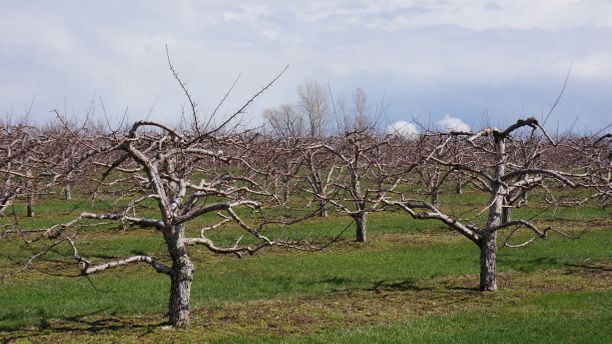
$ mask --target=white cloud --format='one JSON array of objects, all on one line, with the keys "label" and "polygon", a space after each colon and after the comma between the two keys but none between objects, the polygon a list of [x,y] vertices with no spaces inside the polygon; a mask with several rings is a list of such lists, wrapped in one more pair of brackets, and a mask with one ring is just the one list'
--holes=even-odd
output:
[{"label": "white cloud", "polygon": [[415,124],[405,121],[398,121],[386,127],[385,132],[386,134],[395,135],[401,136],[408,139],[413,139],[417,137],[419,133],[417,128]]},{"label": "white cloud", "polygon": [[436,122],[438,129],[445,132],[456,131],[470,131],[470,127],[459,118],[452,117],[448,115],[444,115],[443,119]]},{"label": "white cloud", "polygon": [[[315,0],[304,2],[276,2],[265,0],[254,5],[247,0],[225,1],[221,0],[166,2],[160,0],[108,1],[95,3],[33,0],[25,2],[0,1],[0,19],[10,30],[0,31],[0,64],[3,68],[3,77],[0,81],[0,107],[20,108],[36,95],[35,116],[50,117],[49,108],[63,106],[65,98],[69,112],[82,113],[93,94],[101,96],[107,108],[119,117],[127,105],[134,118],[142,118],[159,95],[152,119],[166,118],[178,112],[185,99],[167,69],[164,47],[168,43],[174,64],[205,112],[214,107],[238,74],[243,74],[223,113],[231,111],[260,88],[288,63],[292,67],[250,109],[249,117],[257,118],[263,109],[294,100],[296,86],[307,77],[329,82],[337,93],[347,93],[356,87],[367,88],[375,97],[389,95],[389,113],[478,113],[485,108],[502,120],[512,120],[516,113],[541,113],[553,101],[571,62],[573,66],[567,91],[555,114],[560,121],[572,122],[578,113],[585,123],[607,124],[606,116],[612,109],[612,99],[604,92],[612,87],[612,2],[608,0],[543,0],[539,1],[413,0]],[[464,119],[476,124],[478,115]]]}]

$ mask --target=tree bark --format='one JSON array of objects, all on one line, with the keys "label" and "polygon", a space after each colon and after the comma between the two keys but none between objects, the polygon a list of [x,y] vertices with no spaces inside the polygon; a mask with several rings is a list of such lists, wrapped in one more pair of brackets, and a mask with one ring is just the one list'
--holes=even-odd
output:
[{"label": "tree bark", "polygon": [[284,184],[283,187],[283,194],[282,192],[283,201],[286,202],[288,200],[289,196],[289,190],[287,184]]},{"label": "tree bark", "polygon": [[64,195],[64,200],[67,201],[72,200],[71,191],[70,185],[65,185],[63,189]]},{"label": "tree bark", "polygon": [[439,169],[437,165],[434,165],[434,169],[431,175],[430,181],[428,186],[430,191],[431,203],[434,207],[438,207],[439,205],[439,184],[438,186],[439,174],[440,174]]},{"label": "tree bark", "polygon": [[14,198],[14,195],[3,195],[1,199],[0,197],[0,217],[4,217],[6,214],[5,215],[6,210],[11,204]]},{"label": "tree bark", "polygon": [[26,217],[33,217],[35,216],[34,197],[32,194],[28,194],[27,198],[26,211]]},{"label": "tree bark", "polygon": [[435,207],[439,207],[439,190],[440,189],[436,188],[432,191],[431,196],[431,204]]},{"label": "tree bark", "polygon": [[480,285],[479,287],[480,291],[493,291],[497,290],[496,277],[496,262],[497,244],[496,242],[497,232],[489,232],[484,234],[481,240],[480,245]]},{"label": "tree bark", "polygon": [[[11,197],[10,187],[11,187],[11,174],[7,174],[3,176],[4,178],[2,185],[1,195],[0,202],[0,217],[4,217],[5,215],[5,209],[10,205]],[[7,166],[10,168],[10,161]]]},{"label": "tree bark", "polygon": [[323,200],[319,200],[319,217],[327,217],[327,211],[325,205],[325,201]]},{"label": "tree bark", "polygon": [[26,183],[26,190],[27,194],[26,199],[26,217],[34,217],[35,215],[34,202],[35,204],[35,195],[34,184],[32,180],[31,181],[32,175],[32,174],[30,170],[29,169],[26,173],[27,180]]},{"label": "tree bark", "polygon": [[512,215],[512,207],[511,209],[508,205],[507,207],[504,207],[502,211],[502,216],[501,223],[505,223],[511,221]]},{"label": "tree bark", "polygon": [[487,220],[486,228],[483,233],[479,244],[480,248],[480,291],[493,291],[497,290],[496,279],[496,261],[497,245],[496,241],[497,233],[494,228],[500,225],[502,220],[502,214],[504,207],[504,198],[506,194],[506,188],[504,183],[502,183],[501,178],[505,172],[506,162],[505,143],[503,135],[498,135],[494,137],[498,163],[495,170],[495,177],[491,185],[491,203]]},{"label": "tree bark", "polygon": [[366,225],[367,213],[363,212],[361,212],[354,215],[353,218],[355,222],[356,226],[356,241],[359,242],[366,242],[367,240],[367,227]]},{"label": "tree bark", "polygon": [[190,300],[191,286],[193,278],[194,268],[193,264],[188,256],[183,240],[183,228],[176,225],[174,234],[168,243],[170,254],[172,261],[171,286],[169,304],[169,322],[173,327],[182,328],[187,328],[190,324]]},{"label": "tree bark", "polygon": [[462,183],[461,176],[459,173],[456,178],[455,189],[455,193],[458,194],[462,194],[463,192],[463,187]]},{"label": "tree bark", "polygon": [[184,257],[180,263],[173,263],[171,278],[171,287],[169,305],[169,321],[172,326],[179,328],[187,328],[190,324],[190,295],[194,269],[193,265],[188,257]]}]

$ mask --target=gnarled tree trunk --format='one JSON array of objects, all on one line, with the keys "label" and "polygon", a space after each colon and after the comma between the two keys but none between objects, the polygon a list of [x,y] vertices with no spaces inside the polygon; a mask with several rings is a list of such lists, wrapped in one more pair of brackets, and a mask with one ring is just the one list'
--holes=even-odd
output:
[{"label": "gnarled tree trunk", "polygon": [[356,241],[359,242],[366,242],[367,240],[367,227],[366,225],[367,213],[363,212],[361,212],[354,215],[353,216],[354,222],[355,220],[356,230]]},{"label": "gnarled tree trunk", "polygon": [[187,328],[190,324],[190,300],[191,286],[193,278],[194,267],[188,257],[185,257],[182,262],[173,264],[171,279],[171,285],[169,305],[169,321],[172,326],[179,328]]},{"label": "gnarled tree trunk", "polygon": [[496,262],[497,244],[496,242],[497,232],[486,232],[483,236],[479,244],[480,248],[480,285],[479,287],[480,291],[493,291],[497,290],[496,277]]},{"label": "gnarled tree trunk", "polygon": [[487,220],[486,228],[483,233],[479,243],[480,249],[480,291],[493,291],[497,290],[496,279],[496,262],[497,244],[496,240],[497,236],[496,227],[502,223],[502,214],[504,211],[504,199],[507,190],[505,184],[500,180],[505,173],[506,161],[504,136],[498,135],[494,137],[498,163],[495,169],[495,177],[491,186],[491,203]]},{"label": "gnarled tree trunk", "polygon": [[169,321],[172,326],[179,328],[187,328],[190,324],[190,300],[191,286],[193,278],[194,268],[193,264],[188,256],[183,240],[183,228],[180,226],[176,226],[174,236],[168,240],[169,253],[172,259],[171,286],[169,304]]}]

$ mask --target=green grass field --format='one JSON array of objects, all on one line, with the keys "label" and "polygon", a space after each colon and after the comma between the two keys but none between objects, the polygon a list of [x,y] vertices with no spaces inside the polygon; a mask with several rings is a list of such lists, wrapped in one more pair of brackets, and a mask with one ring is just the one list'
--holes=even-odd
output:
[{"label": "green grass field", "polygon": [[[583,207],[577,217],[574,210],[561,214],[570,231],[577,234],[586,225],[593,228],[575,241],[553,235],[523,249],[500,248],[498,255],[499,292],[478,293],[478,248],[466,239],[434,222],[416,221],[399,212],[374,213],[369,218],[369,243],[358,244],[351,241],[352,231],[347,231],[340,242],[322,251],[308,252],[268,249],[245,259],[213,255],[197,246],[190,250],[196,269],[192,292],[192,328],[186,331],[165,328],[169,280],[146,265],[133,265],[86,278],[80,277],[70,258],[69,247],[57,247],[27,271],[0,282],[0,338],[5,342],[141,342],[334,343],[513,343],[535,342],[540,343],[609,343],[612,339],[612,233],[609,210]],[[163,259],[165,250],[161,236],[153,231],[102,228],[86,231],[80,238],[82,255],[99,261],[136,254],[146,254]],[[67,209],[87,206],[76,201],[71,205],[46,199],[40,203],[36,219],[19,219],[24,227],[39,227],[70,219]],[[25,245],[17,238],[4,238],[0,243],[0,273],[4,273],[27,259],[37,247]],[[333,216],[302,223],[291,231],[303,236],[327,236],[336,234],[351,223],[346,217]],[[461,210],[482,202],[479,195],[467,195],[444,201]],[[221,241],[235,239],[237,229],[218,234]]]}]

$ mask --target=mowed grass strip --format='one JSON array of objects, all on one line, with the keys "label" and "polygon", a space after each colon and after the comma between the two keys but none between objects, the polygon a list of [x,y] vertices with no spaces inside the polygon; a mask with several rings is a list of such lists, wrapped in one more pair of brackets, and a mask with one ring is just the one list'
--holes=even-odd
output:
[{"label": "mowed grass strip", "polygon": [[519,272],[501,273],[500,279],[503,289],[495,293],[482,293],[475,290],[477,283],[470,275],[433,278],[425,281],[379,285],[372,288],[306,296],[298,298],[262,300],[229,303],[224,305],[201,307],[193,311],[193,327],[188,330],[165,329],[163,315],[133,316],[103,316],[90,314],[49,321],[43,327],[14,329],[3,332],[4,340],[24,339],[39,342],[131,342],[136,343],[161,342],[304,343],[336,343],[485,342],[500,343],[533,341],[542,342],[581,342],[606,343],[610,333],[610,316],[608,311],[612,295],[609,289],[610,264],[595,265],[549,270],[540,270],[528,274]]},{"label": "mowed grass strip", "polygon": [[[274,337],[256,341],[262,343],[419,343],[575,343],[609,343],[612,335],[612,319],[609,309],[612,299],[612,292],[596,292],[592,293],[572,294],[558,293],[541,296],[534,299],[522,301],[519,305],[505,305],[484,310],[466,310],[444,314],[426,315],[413,320],[388,325],[358,326],[341,330],[332,330],[313,335],[284,338]],[[236,343],[254,342],[247,337],[239,337],[231,340]]]},{"label": "mowed grass strip", "polygon": [[[370,242],[361,245],[350,241],[354,235],[350,218],[339,216],[311,220],[290,230],[271,229],[273,235],[301,238],[317,238],[336,235],[348,226],[341,242],[322,251],[309,253],[276,249],[263,250],[255,256],[240,260],[232,256],[214,256],[201,247],[189,248],[197,269],[192,291],[194,327],[188,331],[162,330],[169,294],[169,279],[145,265],[123,267],[87,278],[79,277],[68,246],[57,247],[25,273],[0,283],[0,338],[55,342],[69,333],[67,341],[200,341],[329,342],[508,342],[502,334],[544,342],[557,338],[593,342],[610,337],[609,315],[599,310],[610,307],[610,263],[612,251],[609,213],[605,209],[584,208],[574,217],[575,211],[565,210],[564,223],[573,234],[580,234],[586,225],[595,228],[577,240],[569,240],[554,234],[523,249],[500,249],[498,256],[501,292],[481,294],[475,290],[478,282],[478,248],[466,239],[432,221],[415,221],[399,211],[370,214],[369,221]],[[98,262],[136,254],[146,254],[165,260],[166,250],[160,234],[152,230],[123,230],[103,227],[95,230],[86,229],[79,237],[81,254]],[[3,241],[0,256],[0,274],[28,259],[32,249],[18,240]],[[72,219],[62,205],[43,205],[37,218],[20,220],[31,229]],[[458,213],[481,201],[480,195],[462,195],[466,203],[455,201]],[[220,242],[232,243],[241,231],[235,228],[216,234]],[[212,221],[212,214],[190,227],[194,234],[199,226]],[[587,330],[568,326],[573,317]],[[548,296],[561,301],[545,303]],[[551,314],[561,320],[549,321]]]},{"label": "mowed grass strip", "polygon": [[[232,257],[213,256],[205,251],[193,252],[196,263],[196,272],[192,292],[192,304],[193,308],[254,300],[298,298],[304,296],[369,289],[379,286],[416,283],[442,276],[470,275],[475,283],[478,278],[478,248],[470,242],[447,231],[442,233],[406,234],[381,233],[368,244],[362,245],[347,242],[322,252],[304,253],[271,250],[254,257],[240,260]],[[36,273],[24,274],[0,284],[0,328],[5,330],[23,326],[42,326],[47,321],[86,314],[108,315],[151,314],[166,312],[169,284],[167,276],[156,273],[146,265],[121,268],[87,278],[79,277],[57,277]],[[520,250],[501,249],[499,253],[499,271],[504,272],[520,271],[527,272],[608,260],[611,254],[610,232],[605,229],[588,233],[579,240],[569,240],[558,237],[552,237]],[[138,250],[139,242],[128,235],[129,240],[119,241]],[[131,248],[123,246],[120,251]]]}]

